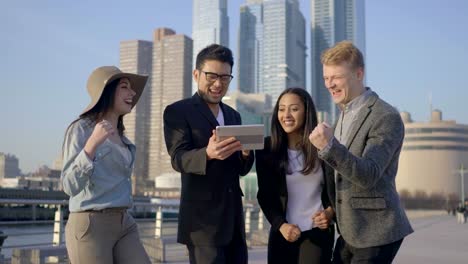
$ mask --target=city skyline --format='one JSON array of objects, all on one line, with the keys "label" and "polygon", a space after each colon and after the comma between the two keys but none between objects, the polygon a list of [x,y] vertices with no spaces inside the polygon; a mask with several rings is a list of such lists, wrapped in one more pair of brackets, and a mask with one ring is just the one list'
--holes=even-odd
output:
[{"label": "city skyline", "polygon": [[[229,46],[229,17],[227,11],[227,0],[190,0],[193,4],[192,28],[191,37],[193,41],[193,59],[192,57],[193,68],[195,68],[197,54],[203,48],[213,43],[225,46]],[[193,82],[192,85],[192,93],[197,91],[197,84]]]},{"label": "city skyline", "polygon": [[[119,41],[134,39],[151,40],[151,32],[158,27],[167,27],[190,37],[192,33],[192,1],[174,1],[136,1],[132,6],[118,1],[96,3],[89,1],[70,3],[51,1],[41,1],[1,2],[0,6],[5,12],[0,19],[0,29],[4,32],[0,46],[1,57],[0,70],[4,86],[1,91],[5,106],[0,127],[0,152],[10,153],[18,157],[22,172],[29,172],[46,163],[50,166],[59,154],[65,130],[69,123],[74,120],[89,101],[85,88],[87,78],[93,69],[102,65],[119,65]],[[444,119],[453,119],[462,124],[468,124],[464,99],[468,97],[468,90],[454,76],[464,76],[464,69],[468,69],[468,55],[464,48],[468,43],[465,26],[468,22],[464,14],[468,7],[468,2],[456,0],[450,2],[417,0],[410,2],[399,0],[390,2],[382,1],[365,1],[367,84],[400,111],[409,111],[416,121],[428,121],[430,114],[430,97],[433,107],[444,111]],[[246,1],[229,0],[228,5],[230,47],[236,59],[240,8]],[[310,1],[300,0],[300,9],[306,20],[307,61],[310,61]],[[305,89],[310,91],[311,81],[308,75]],[[237,88],[235,79],[230,87],[232,91]],[[307,71],[310,72],[310,62],[308,62]],[[234,76],[238,75],[235,65]]]},{"label": "city skyline", "polygon": [[244,93],[259,93],[263,84],[261,76],[264,74],[262,73],[263,57],[263,0],[248,0],[241,5],[240,11],[238,35],[237,57],[235,62],[238,76],[237,89]]},{"label": "city skyline", "polygon": [[[131,176],[132,182],[132,193],[134,194],[143,187],[145,178],[148,174],[148,145],[147,135],[149,135],[150,122],[149,122],[151,99],[151,77],[150,77],[139,100],[137,105],[132,109],[131,113],[127,114],[124,119],[125,133],[128,138],[137,146],[135,157],[134,169]],[[125,72],[148,75],[152,74],[152,62],[153,42],[141,40],[124,40],[120,42],[120,53],[119,57],[120,63],[120,69]]]},{"label": "city skyline", "polygon": [[365,0],[311,0],[310,46],[311,80],[311,94],[315,101],[317,111],[325,112],[325,119],[332,124],[336,121],[339,113],[338,108],[333,101],[322,80],[321,76],[323,76],[322,66],[320,57],[322,52],[336,43],[345,40],[350,40],[357,46],[366,58],[365,39]]},{"label": "city skyline", "polygon": [[166,106],[176,101],[189,97],[192,91],[191,72],[192,74],[192,59],[193,41],[185,35],[181,34],[165,29],[156,29],[155,33],[153,55],[153,64],[151,98],[150,129],[149,134],[139,136],[146,137],[149,143],[148,164],[148,179],[152,181],[157,177],[163,174],[175,172],[172,167],[171,158],[167,151],[163,130],[164,129],[163,114]]},{"label": "city skyline", "polygon": [[[286,87],[302,87],[306,90],[306,45],[305,20],[299,8],[298,0],[274,0],[268,1],[250,0],[241,7],[237,64],[239,75],[238,90],[248,93],[266,93],[272,97],[272,102],[276,102],[277,98]],[[272,108],[269,104],[265,109]]]},{"label": "city skyline", "polygon": [[139,74],[144,74],[149,76],[148,82],[141,98],[133,110],[124,118],[125,132],[127,136],[137,147],[134,169],[132,176],[132,194],[142,194],[155,187],[155,178],[164,174],[173,173],[170,158],[166,150],[163,134],[163,122],[162,118],[165,107],[172,102],[189,97],[192,91],[191,81],[192,63],[192,39],[169,28],[164,27],[153,30],[153,41],[135,40],[125,40],[120,42],[120,67],[122,71]]}]

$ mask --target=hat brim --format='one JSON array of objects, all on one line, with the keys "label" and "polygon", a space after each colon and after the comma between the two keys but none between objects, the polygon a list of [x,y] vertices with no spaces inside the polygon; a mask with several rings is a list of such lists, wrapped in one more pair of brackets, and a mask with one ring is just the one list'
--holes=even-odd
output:
[{"label": "hat brim", "polygon": [[132,89],[136,93],[134,97],[133,96],[132,109],[135,106],[141,96],[146,85],[148,79],[148,75],[141,75],[129,73],[117,73],[107,80],[107,81],[104,85],[103,89],[101,91],[101,95],[97,99],[92,101],[85,109],[82,113],[83,114],[89,111],[90,110],[98,103],[102,96],[102,92],[103,92],[106,85],[117,79],[126,78],[128,78],[130,81]]}]

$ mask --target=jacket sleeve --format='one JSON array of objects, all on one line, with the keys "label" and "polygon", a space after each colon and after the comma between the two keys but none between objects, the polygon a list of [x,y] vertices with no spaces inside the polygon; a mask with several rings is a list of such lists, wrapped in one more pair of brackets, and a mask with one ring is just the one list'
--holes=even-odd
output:
[{"label": "jacket sleeve", "polygon": [[75,196],[83,190],[88,183],[93,172],[94,166],[92,162],[84,151],[84,146],[87,140],[83,126],[78,121],[70,126],[66,133],[63,146],[63,167],[61,175],[61,180],[64,192],[70,196]]},{"label": "jacket sleeve", "polygon": [[198,149],[194,148],[192,144],[190,128],[183,114],[183,110],[177,105],[169,105],[165,110],[163,115],[164,125],[164,133],[167,150],[171,158],[171,163],[174,170],[183,173],[189,173],[201,175],[206,175],[206,170],[207,159],[206,154],[206,147]]},{"label": "jacket sleeve", "polygon": [[368,133],[363,152],[362,157],[358,157],[354,155],[343,145],[333,138],[333,142],[328,152],[323,154],[319,153],[320,158],[324,160],[329,165],[339,172],[340,175],[359,187],[366,189],[374,187],[384,173],[389,164],[399,157],[394,154],[401,149],[404,135],[404,127],[400,116],[396,113],[392,113],[382,116],[375,121]]},{"label": "jacket sleeve", "polygon": [[239,152],[240,164],[240,175],[243,176],[244,176],[249,173],[253,165],[255,159],[254,156],[254,152],[252,151],[250,151],[248,158],[243,158],[241,152]]},{"label": "jacket sleeve", "polygon": [[326,208],[330,206],[332,206],[333,208],[331,201],[329,200],[331,200],[328,194],[328,189],[330,184],[327,180],[327,176],[325,174],[326,173],[324,169],[324,181],[322,188],[321,197],[323,207]]},{"label": "jacket sleeve", "polygon": [[322,163],[322,167],[324,174],[324,184],[322,190],[322,204],[326,209],[329,205],[330,206],[334,209],[335,209],[335,190],[334,173],[334,169],[329,166],[324,162]]},{"label": "jacket sleeve", "polygon": [[270,151],[265,149],[263,150],[259,150],[255,152],[256,160],[256,165],[258,185],[258,189],[257,196],[258,202],[263,212],[270,223],[272,230],[278,230],[282,224],[286,222],[285,216],[282,207],[280,197],[280,193],[277,179],[278,177],[277,175],[273,175],[273,170],[270,168],[266,159],[265,151]]},{"label": "jacket sleeve", "polygon": [[[241,176],[244,176],[249,173],[253,165],[255,159],[254,156],[254,151],[250,151],[248,158],[244,158],[242,157],[242,153],[240,150],[238,153],[240,160],[240,172],[239,172]],[[239,124],[242,124],[240,114],[236,113],[238,118]]]}]

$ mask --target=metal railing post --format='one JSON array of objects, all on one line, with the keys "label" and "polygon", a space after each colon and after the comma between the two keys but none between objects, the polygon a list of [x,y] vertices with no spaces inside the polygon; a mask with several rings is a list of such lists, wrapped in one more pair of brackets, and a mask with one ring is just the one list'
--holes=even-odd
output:
[{"label": "metal railing post", "polygon": [[63,244],[63,225],[64,227],[63,218],[63,214],[61,209],[61,205],[58,205],[57,209],[55,213],[54,222],[53,246],[59,246],[62,242]]},{"label": "metal railing post", "polygon": [[249,207],[246,208],[245,219],[245,230],[246,234],[249,234],[251,231],[251,208]]},{"label": "metal railing post", "polygon": [[160,238],[162,235],[162,211],[161,206],[159,206],[156,215],[155,232],[155,237]]},{"label": "metal railing post", "polygon": [[263,230],[264,228],[264,218],[263,213],[261,209],[259,209],[258,218],[258,230]]}]

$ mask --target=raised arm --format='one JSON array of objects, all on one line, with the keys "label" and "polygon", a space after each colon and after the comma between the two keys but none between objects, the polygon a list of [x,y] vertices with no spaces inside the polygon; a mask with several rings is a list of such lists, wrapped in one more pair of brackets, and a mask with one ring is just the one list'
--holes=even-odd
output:
[{"label": "raised arm", "polygon": [[70,196],[75,196],[83,190],[88,183],[93,172],[94,166],[93,162],[87,155],[84,150],[85,145],[87,140],[87,136],[85,130],[82,125],[77,122],[70,126],[66,133],[63,148],[63,167],[61,177],[64,192]]},{"label": "raised arm", "polygon": [[320,156],[325,162],[339,172],[340,175],[360,187],[365,189],[373,187],[380,180],[389,164],[399,156],[394,154],[401,149],[404,133],[404,127],[400,117],[397,113],[389,113],[374,121],[374,123],[368,133],[367,138],[363,152],[362,157],[358,157],[352,154],[345,146],[341,144],[334,138],[329,151],[327,151]]}]

